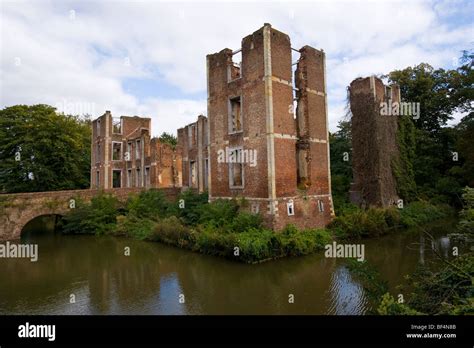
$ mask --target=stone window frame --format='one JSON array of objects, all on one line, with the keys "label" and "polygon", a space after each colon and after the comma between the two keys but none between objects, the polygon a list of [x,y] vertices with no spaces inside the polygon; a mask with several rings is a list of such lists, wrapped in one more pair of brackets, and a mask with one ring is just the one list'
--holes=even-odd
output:
[{"label": "stone window frame", "polygon": [[[243,62],[243,58],[242,49],[238,49],[237,51],[232,52],[232,58],[231,62],[232,63],[227,66],[227,83],[230,83],[237,80],[242,79],[243,73],[242,75],[243,69],[242,70]],[[232,79],[232,68],[238,66],[239,68],[239,77]],[[240,54],[241,58],[240,62],[234,62],[233,57],[233,56],[239,54]]]},{"label": "stone window frame", "polygon": [[[151,170],[150,166],[145,166],[144,171],[144,187],[147,188],[151,187]],[[148,170],[148,175],[147,173]]]},{"label": "stone window frame", "polygon": [[294,216],[295,214],[295,209],[294,202],[291,198],[286,204],[287,208],[287,215],[290,216]]},{"label": "stone window frame", "polygon": [[[197,165],[198,162],[194,160],[190,160],[189,163],[189,180],[188,184],[190,188],[195,188],[199,186],[198,179],[198,170]],[[193,177],[192,172],[193,174],[193,167],[195,172],[194,179],[195,177],[195,182],[193,186]]]},{"label": "stone window frame", "polygon": [[127,187],[129,188],[133,187],[133,179],[132,168],[128,168],[127,171]]},{"label": "stone window frame", "polygon": [[141,176],[141,169],[140,167],[136,167],[135,172],[136,176],[135,177],[135,187],[142,187]]},{"label": "stone window frame", "polygon": [[96,163],[100,163],[101,161],[101,142],[99,142],[101,141],[97,142],[96,146],[95,157],[95,161]]},{"label": "stone window frame", "polygon": [[[112,172],[112,188],[123,188],[123,180],[122,169],[113,169]],[[115,187],[113,186],[114,180],[113,181],[114,177],[114,172],[119,172],[120,174],[120,185],[119,187]]]},{"label": "stone window frame", "polygon": [[[135,142],[135,158],[136,160],[141,159],[142,145],[141,139],[136,139]],[[138,145],[139,143],[140,145],[140,146]]]},{"label": "stone window frame", "polygon": [[[116,117],[112,117],[112,134],[123,134],[123,120],[120,116],[120,118]],[[117,126],[118,123],[119,125],[119,131],[117,132],[116,133],[115,129]],[[118,121],[119,119],[119,123]]]},{"label": "stone window frame", "polygon": [[[115,162],[124,160],[123,159],[123,143],[120,141],[112,141],[112,151],[111,155],[112,159],[111,160]],[[120,145],[120,154],[119,159],[114,159],[114,144],[116,144],[119,143]]]},{"label": "stone window frame", "polygon": [[[241,165],[242,167],[242,185],[236,186],[232,184],[233,182],[233,166],[235,163],[232,163],[226,159],[228,161],[229,187],[231,189],[244,189],[245,185],[245,167],[243,162],[237,163]],[[242,153],[241,157],[242,155],[243,157],[243,146],[238,146],[230,148],[229,149],[229,153],[230,153],[236,150],[240,150]]]},{"label": "stone window frame", "polygon": [[129,159],[127,160],[126,157],[125,155],[124,158],[125,161],[132,161],[133,146],[132,141],[127,141],[127,150],[124,154],[128,153]]},{"label": "stone window frame", "polygon": [[324,202],[322,200],[318,200],[318,209],[320,213],[324,212]]},{"label": "stone window frame", "polygon": [[97,189],[100,188],[100,170],[96,170],[95,183],[97,184],[95,185]]},{"label": "stone window frame", "polygon": [[[243,102],[243,98],[242,93],[238,95],[228,97],[228,118],[227,116],[228,122],[228,135],[243,133],[244,125]],[[240,101],[240,123],[241,125],[240,130],[234,131],[232,129],[232,100],[234,100],[238,98]]]}]

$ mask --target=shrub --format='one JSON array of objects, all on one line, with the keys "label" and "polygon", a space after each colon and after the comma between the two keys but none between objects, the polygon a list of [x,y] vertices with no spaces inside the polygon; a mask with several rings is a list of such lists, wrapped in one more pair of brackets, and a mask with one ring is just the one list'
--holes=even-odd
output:
[{"label": "shrub", "polygon": [[[202,210],[208,205],[208,193],[198,193],[190,189],[188,189],[180,194],[176,203],[170,209],[170,215],[174,215],[180,217],[184,224],[189,226],[193,226],[197,225],[202,214]],[[184,199],[185,208],[181,210],[178,206],[181,199]]]},{"label": "shrub", "polygon": [[237,242],[240,254],[239,257],[242,261],[251,263],[281,256],[279,252],[275,253],[278,249],[276,244],[277,242],[277,238],[274,232],[270,230],[251,228],[244,232],[237,234]]},{"label": "shrub", "polygon": [[93,200],[88,204],[78,201],[76,203],[76,208],[69,211],[64,217],[63,233],[70,234],[99,234],[109,233],[115,230],[116,226],[116,218],[120,211],[120,205],[116,197],[109,195],[101,194],[91,199]]},{"label": "shrub", "polygon": [[195,242],[194,235],[188,227],[184,226],[178,218],[174,216],[172,216],[163,219],[156,223],[155,224],[151,232],[146,239],[152,241],[158,241],[186,248],[192,248]]},{"label": "shrub", "polygon": [[461,220],[460,221],[458,227],[460,231],[470,234],[474,234],[474,188],[466,187],[463,192],[464,192],[462,196],[464,203],[464,208],[459,214]]},{"label": "shrub", "polygon": [[377,309],[377,313],[381,315],[420,315],[423,314],[419,312],[402,303],[398,303],[389,293],[385,293],[382,297],[382,299]]},{"label": "shrub", "polygon": [[223,227],[227,225],[232,222],[234,218],[237,214],[239,208],[235,200],[218,199],[208,204],[202,206],[200,212],[199,223],[216,227]]},{"label": "shrub", "polygon": [[156,223],[156,222],[150,219],[142,218],[138,218],[133,215],[125,216],[121,215],[117,217],[117,226],[114,232],[113,230],[114,235],[120,235],[130,237],[141,240],[147,239],[152,232]]},{"label": "shrub", "polygon": [[163,217],[167,216],[169,212],[171,203],[169,202],[161,191],[154,189],[149,190],[140,192],[138,195],[134,195],[129,198],[127,202],[126,208],[128,212],[128,215],[132,215],[138,218],[144,218],[156,220]]},{"label": "shrub", "polygon": [[419,224],[427,223],[435,220],[449,216],[451,212],[450,208],[443,206],[436,206],[424,201],[417,201],[405,206],[402,210],[394,207],[386,208],[370,208],[366,210],[358,209],[347,210],[332,221],[329,227],[334,233],[336,237],[343,239],[370,237],[386,234],[395,229],[415,226]]},{"label": "shrub", "polygon": [[194,249],[203,253],[212,255],[216,255],[225,257],[232,258],[233,256],[234,247],[237,246],[237,243],[235,234],[223,233],[211,225],[206,226],[201,226],[196,233],[196,245]]},{"label": "shrub", "polygon": [[239,212],[233,219],[230,223],[229,227],[231,231],[237,233],[244,232],[251,229],[260,229],[262,226],[262,218],[260,214],[254,214],[246,212]]}]

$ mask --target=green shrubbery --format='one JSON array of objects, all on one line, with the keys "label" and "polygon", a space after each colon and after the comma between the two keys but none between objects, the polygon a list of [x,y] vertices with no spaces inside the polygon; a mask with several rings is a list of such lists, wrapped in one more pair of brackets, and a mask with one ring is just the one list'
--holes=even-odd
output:
[{"label": "green shrubbery", "polygon": [[[408,227],[433,220],[445,216],[446,212],[439,208],[423,202],[415,202],[402,209],[395,208],[362,210],[348,203],[344,210],[331,224],[328,229],[312,229],[300,230],[290,225],[279,231],[274,232],[263,227],[261,215],[245,212],[245,201],[229,200],[217,200],[207,204],[207,194],[198,194],[190,190],[183,192],[176,201],[170,201],[158,190],[149,190],[131,196],[124,205],[112,196],[103,194],[93,198],[89,204],[78,202],[76,209],[72,209],[64,218],[64,233],[110,234],[152,241],[157,241],[204,253],[226,257],[245,262],[254,262],[286,256],[295,256],[308,254],[321,249],[335,237],[339,239],[378,236],[400,227]],[[180,200],[184,200],[184,209],[179,207]]]},{"label": "green shrubbery", "polygon": [[404,305],[397,302],[388,294],[384,295],[378,309],[378,313],[386,315],[409,314],[450,315],[474,315],[474,256],[471,252],[455,259],[437,272],[433,272],[425,268],[421,268],[408,278],[408,286],[410,289],[410,295]]},{"label": "green shrubbery", "polygon": [[[322,248],[333,239],[327,230],[299,230],[289,225],[278,234],[262,227],[262,217],[258,214],[252,214],[240,209],[246,202],[233,200],[218,200],[207,204],[207,194],[198,194],[189,190],[182,193],[176,202],[170,202],[159,190],[150,190],[130,197],[123,206],[112,196],[100,195],[91,200],[90,204],[81,203],[66,216],[64,229],[65,233],[109,234],[165,243],[212,255],[222,256],[244,262],[254,262],[286,256],[305,255]],[[185,209],[179,208],[180,199],[184,199]]]},{"label": "green shrubbery", "polygon": [[458,227],[461,232],[470,235],[474,235],[474,188],[466,187],[462,196],[463,200],[464,206],[459,214],[460,220]]},{"label": "green shrubbery", "polygon": [[117,199],[110,195],[101,194],[93,198],[89,204],[86,204],[80,200],[76,200],[76,208],[70,210],[69,214],[65,214],[63,221],[63,233],[70,234],[99,234],[109,233],[115,230],[117,222],[116,218],[120,213],[121,206]]},{"label": "green shrubbery", "polygon": [[417,201],[406,205],[402,210],[394,207],[384,209],[382,208],[371,208],[364,210],[350,206],[348,210],[343,211],[340,215],[335,218],[329,227],[334,233],[336,237],[343,239],[370,237],[383,235],[397,229],[411,227],[449,216],[453,211],[447,206],[436,206],[424,201]]}]

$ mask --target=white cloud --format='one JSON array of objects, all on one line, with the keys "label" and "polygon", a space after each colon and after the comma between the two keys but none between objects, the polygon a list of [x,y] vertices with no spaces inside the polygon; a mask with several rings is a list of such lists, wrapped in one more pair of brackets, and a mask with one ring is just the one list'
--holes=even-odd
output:
[{"label": "white cloud", "polygon": [[[306,44],[326,50],[328,60],[327,69],[330,128],[334,131],[345,105],[346,87],[355,77],[387,72],[426,61],[433,65],[450,67],[460,50],[468,48],[472,37],[472,23],[442,22],[447,18],[457,18],[462,15],[465,3],[410,1],[357,2],[353,1],[233,3],[108,2],[56,2],[23,1],[15,3],[2,2],[1,12],[0,105],[46,103],[54,105],[94,105],[95,117],[110,109],[114,115],[140,115],[153,117],[153,132],[172,131],[194,120],[198,114],[206,112],[205,100],[189,96],[205,95],[206,83],[206,54],[213,53],[227,47],[234,49],[239,47],[242,38],[269,22],[276,28],[289,34],[294,47],[298,48]],[[134,94],[124,88],[124,78],[146,78],[165,83],[160,91],[147,91],[146,95]],[[170,96],[166,94],[167,86],[177,89],[182,94]],[[17,58],[21,59],[21,65],[16,66]]]}]

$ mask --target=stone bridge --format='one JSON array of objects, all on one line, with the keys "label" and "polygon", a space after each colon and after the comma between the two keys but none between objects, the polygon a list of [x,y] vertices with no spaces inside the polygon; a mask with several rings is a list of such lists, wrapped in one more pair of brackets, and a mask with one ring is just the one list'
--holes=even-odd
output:
[{"label": "stone bridge", "polygon": [[[144,190],[143,188],[116,188],[118,189],[96,190],[91,189],[77,190],[40,192],[27,193],[5,194],[0,194],[0,241],[20,239],[23,227],[34,218],[45,215],[63,215],[70,210],[78,198],[87,203],[93,197],[97,195],[101,192],[114,195],[121,201],[125,201],[130,194],[137,193]],[[177,197],[180,189],[174,188],[161,188],[160,191],[164,192],[165,196],[171,199]]]}]

